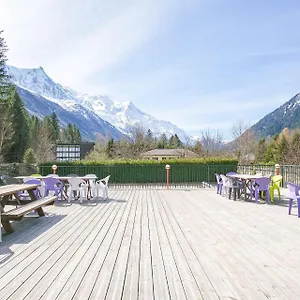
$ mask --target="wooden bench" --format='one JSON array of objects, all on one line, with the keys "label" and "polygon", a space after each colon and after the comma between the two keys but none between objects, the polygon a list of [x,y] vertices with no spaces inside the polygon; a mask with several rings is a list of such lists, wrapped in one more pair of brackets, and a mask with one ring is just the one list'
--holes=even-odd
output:
[{"label": "wooden bench", "polygon": [[44,206],[48,204],[52,204],[57,200],[57,196],[46,196],[48,197],[41,198],[25,204],[21,206],[11,210],[2,213],[1,218],[1,222],[3,226],[3,227],[7,233],[10,233],[14,231],[11,225],[10,221],[15,220],[21,220],[25,214],[26,214],[34,210],[36,210],[39,216],[45,216],[45,214],[42,208],[42,206]]}]

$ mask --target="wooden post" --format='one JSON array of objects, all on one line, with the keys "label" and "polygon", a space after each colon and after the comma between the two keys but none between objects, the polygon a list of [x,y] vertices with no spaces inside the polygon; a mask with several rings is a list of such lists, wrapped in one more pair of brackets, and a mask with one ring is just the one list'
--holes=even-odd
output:
[{"label": "wooden post", "polygon": [[169,188],[169,177],[170,165],[167,164],[165,167],[166,171],[166,186],[168,190]]}]

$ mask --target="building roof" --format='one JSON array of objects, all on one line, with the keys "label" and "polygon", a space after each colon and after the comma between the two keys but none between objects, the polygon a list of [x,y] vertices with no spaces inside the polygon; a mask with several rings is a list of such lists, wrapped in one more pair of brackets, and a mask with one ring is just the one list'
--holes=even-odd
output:
[{"label": "building roof", "polygon": [[157,156],[180,156],[184,157],[185,156],[197,156],[197,154],[189,150],[185,149],[154,149],[141,154],[143,155],[141,156],[152,156],[150,157]]}]

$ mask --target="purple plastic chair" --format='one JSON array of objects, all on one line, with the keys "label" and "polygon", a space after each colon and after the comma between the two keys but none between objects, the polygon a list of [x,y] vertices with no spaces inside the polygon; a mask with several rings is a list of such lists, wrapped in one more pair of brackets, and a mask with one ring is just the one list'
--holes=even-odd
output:
[{"label": "purple plastic chair", "polygon": [[220,176],[220,174],[215,173],[215,175],[217,182],[217,194],[220,194],[221,196],[222,190],[223,183],[222,180]]},{"label": "purple plastic chair", "polygon": [[288,214],[290,215],[291,213],[293,201],[294,199],[297,203],[298,211],[298,219],[300,216],[300,194],[299,196],[300,187],[296,184],[287,182],[286,184],[289,192],[289,209]]},{"label": "purple plastic chair", "polygon": [[[30,197],[28,193],[29,192],[21,192],[17,195],[22,199],[20,200],[26,200],[30,199]],[[23,183],[26,184],[39,184],[40,186],[41,182],[39,179],[38,179],[30,179]],[[37,188],[33,190],[33,192],[36,198],[37,199],[41,197],[40,192],[38,188]]]},{"label": "purple plastic chair", "polygon": [[45,189],[44,196],[48,196],[49,195],[49,191],[54,191],[56,197],[60,196],[60,199],[63,200],[63,184],[58,178],[54,177],[46,177],[48,178],[44,178],[43,180],[45,184]]},{"label": "purple plastic chair", "polygon": [[238,174],[238,173],[234,171],[229,171],[231,172],[227,172],[226,175],[226,176],[230,175],[234,175]]},{"label": "purple plastic chair", "polygon": [[259,197],[259,192],[265,192],[265,196],[269,205],[270,201],[270,195],[269,186],[271,182],[271,179],[268,177],[262,177],[260,178],[255,179],[254,188],[255,199],[256,203],[258,203]]}]

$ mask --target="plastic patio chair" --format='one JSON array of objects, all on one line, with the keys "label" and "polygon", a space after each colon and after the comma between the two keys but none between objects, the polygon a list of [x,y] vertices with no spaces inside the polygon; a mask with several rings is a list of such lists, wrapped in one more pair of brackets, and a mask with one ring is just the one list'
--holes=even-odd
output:
[{"label": "plastic patio chair", "polygon": [[279,199],[281,198],[280,187],[282,183],[282,179],[283,179],[282,175],[274,175],[276,176],[272,176],[271,181],[272,184],[269,187],[270,192],[270,196],[271,202],[274,202],[274,192],[276,189]]},{"label": "plastic patio chair", "polygon": [[223,186],[222,180],[220,176],[220,174],[216,173],[215,172],[215,176],[217,181],[217,194],[220,194],[221,196],[222,190],[222,184]]},{"label": "plastic patio chair", "polygon": [[[37,179],[29,179],[24,181],[24,184],[38,184],[40,185],[37,189],[33,190],[34,196],[35,194],[36,199],[41,198],[43,192],[41,192],[41,180]],[[18,197],[19,196],[21,200],[31,200],[29,195],[27,191],[23,192],[18,193]]]},{"label": "plastic patio chair", "polygon": [[258,203],[259,198],[259,194],[260,192],[264,192],[268,203],[270,203],[270,194],[269,187],[271,180],[269,177],[263,177],[255,179],[254,184],[254,190],[255,198],[255,202]]},{"label": "plastic patio chair", "polygon": [[60,199],[63,200],[63,184],[58,178],[54,177],[48,177],[43,179],[45,186],[44,192],[44,196],[48,196],[50,191],[54,191],[54,193],[57,197],[60,196]]},{"label": "plastic patio chair", "polygon": [[82,179],[78,177],[72,177],[68,179],[69,186],[68,189],[68,202],[70,202],[71,201],[74,194],[76,191],[79,195],[80,202],[81,204],[84,196],[87,200],[88,198],[88,186],[87,182]]},{"label": "plastic patio chair", "polygon": [[[98,178],[96,174],[87,174],[82,178],[87,181],[88,185],[88,189],[89,189],[88,193],[89,193],[91,197],[95,197],[96,195],[96,179]],[[90,179],[85,179],[85,177],[87,177]]]},{"label": "plastic patio chair", "polygon": [[243,187],[239,181],[232,178],[228,177],[223,174],[220,174],[223,184],[223,191],[228,194],[228,198],[231,199],[232,192],[233,194],[234,200],[236,200],[236,198],[240,198],[241,194],[241,189],[242,191]]},{"label": "plastic patio chair", "polygon": [[294,199],[297,203],[298,211],[298,219],[300,216],[300,194],[299,196],[300,187],[296,184],[287,182],[286,184],[289,192],[289,205],[288,214],[291,215],[292,205],[293,205],[293,201]]},{"label": "plastic patio chair", "polygon": [[109,174],[108,176],[104,178],[97,181],[96,182],[95,189],[95,193],[98,198],[99,195],[99,190],[102,189],[103,195],[103,199],[108,199],[108,183],[110,176]]}]

